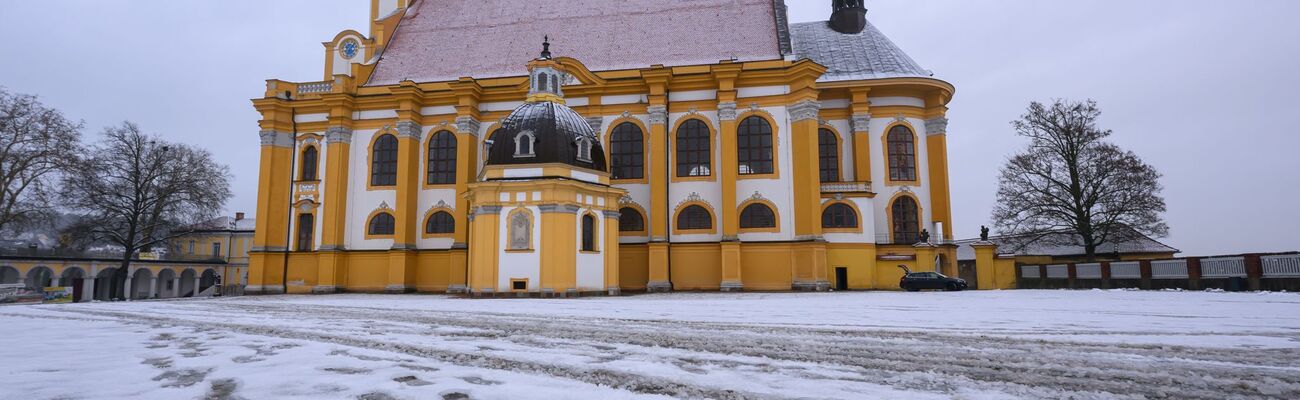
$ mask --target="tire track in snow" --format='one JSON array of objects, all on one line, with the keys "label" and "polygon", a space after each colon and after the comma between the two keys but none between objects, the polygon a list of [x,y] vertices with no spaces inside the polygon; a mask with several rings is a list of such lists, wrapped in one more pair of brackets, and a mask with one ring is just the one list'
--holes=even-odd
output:
[{"label": "tire track in snow", "polygon": [[[1114,395],[1137,395],[1145,397],[1222,398],[1226,395],[1267,398],[1300,396],[1296,350],[1269,350],[1269,361],[1236,349],[1210,349],[1176,346],[1111,345],[957,335],[937,335],[921,332],[839,330],[659,321],[470,314],[464,317],[444,315],[453,313],[345,307],[229,304],[232,308],[258,312],[302,312],[304,307],[315,307],[343,319],[360,318],[459,326],[497,333],[497,339],[543,336],[580,342],[631,344],[636,346],[673,348],[704,353],[718,353],[855,367],[869,371],[901,373],[935,373],[982,382],[1018,384],[1031,388],[1054,388],[1066,393],[1105,392]],[[912,389],[946,392],[956,389],[937,380],[904,385]],[[884,373],[865,376],[869,383],[898,386],[900,382]],[[1034,391],[1010,390],[1025,395],[1034,395]],[[719,332],[726,332],[725,340],[718,340]]]}]

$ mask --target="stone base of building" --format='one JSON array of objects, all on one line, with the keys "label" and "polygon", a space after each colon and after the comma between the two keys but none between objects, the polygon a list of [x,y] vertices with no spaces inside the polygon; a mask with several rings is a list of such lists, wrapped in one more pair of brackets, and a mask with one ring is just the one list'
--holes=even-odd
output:
[{"label": "stone base of building", "polygon": [[245,287],[244,293],[247,295],[277,295],[284,294],[284,289],[282,286],[270,285],[265,286],[263,285],[249,285]]},{"label": "stone base of building", "polygon": [[316,286],[312,288],[312,294],[332,294],[341,293],[341,290],[337,286],[331,285],[322,285],[320,286]]},{"label": "stone base of building", "polygon": [[467,286],[463,284],[452,284],[447,287],[446,294],[466,294],[470,292]]},{"label": "stone base of building", "polygon": [[796,291],[803,292],[824,291],[830,288],[828,283],[809,281],[797,281],[792,283],[791,290]]},{"label": "stone base of building", "polygon": [[416,292],[414,288],[403,285],[389,285],[385,287],[384,292],[388,294],[403,294]]},{"label": "stone base of building", "polygon": [[671,282],[665,281],[652,281],[647,284],[647,292],[652,293],[666,293],[672,291],[672,286]]},{"label": "stone base of building", "polygon": [[743,290],[743,283],[739,281],[723,281],[720,286],[720,290],[723,292],[739,292]]}]

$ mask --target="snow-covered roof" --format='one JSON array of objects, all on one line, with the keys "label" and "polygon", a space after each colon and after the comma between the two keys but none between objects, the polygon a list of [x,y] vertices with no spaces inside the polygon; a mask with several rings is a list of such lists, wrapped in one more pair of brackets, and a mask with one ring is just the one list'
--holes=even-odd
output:
[{"label": "snow-covered roof", "polygon": [[596,0],[533,0],[528,2],[493,0],[428,0],[418,2],[403,16],[390,44],[382,55],[368,85],[389,85],[408,79],[418,82],[455,80],[460,77],[486,78],[525,75],[524,62],[538,56],[544,35],[549,35],[555,55],[575,58],[594,71],[639,68],[660,64],[667,66],[709,64],[733,57],[740,61],[780,59],[782,55],[777,24],[777,12],[774,0],[662,0],[643,2]]},{"label": "snow-covered roof", "polygon": [[[1002,236],[990,237],[989,241],[999,245],[999,253],[1022,255],[1064,257],[1085,255],[1086,251],[1080,238],[1072,233],[1062,232],[1028,243],[1020,237],[1010,237]],[[1181,251],[1173,248],[1130,228],[1125,228],[1127,231],[1120,240],[1108,240],[1097,247],[1097,254],[1113,254],[1117,251],[1122,254],[1177,253]],[[958,249],[957,256],[959,260],[975,260],[974,250],[970,245],[979,239],[957,240]]]},{"label": "snow-covered roof", "polygon": [[203,224],[204,228],[200,231],[251,231],[255,230],[255,220],[250,218],[238,219],[228,216],[222,216]]},{"label": "snow-covered roof", "polygon": [[417,2],[403,17],[367,85],[391,85],[407,79],[417,82],[450,81],[461,77],[488,78],[526,75],[524,62],[537,56],[544,36],[549,36],[555,55],[576,58],[592,71],[644,68],[657,64],[668,66],[713,64],[721,60],[755,61],[780,59],[789,55],[810,59],[829,69],[820,81],[829,81],[932,76],[868,21],[861,34],[843,34],[832,29],[826,21],[788,24],[782,0],[661,0],[649,2],[619,2],[604,0],[535,0],[528,2],[493,0],[427,0]]},{"label": "snow-covered roof", "polygon": [[863,32],[856,34],[846,34],[835,31],[826,21],[790,24],[790,34],[794,52],[798,57],[810,59],[829,69],[818,81],[858,80],[903,77],[930,77],[931,72],[923,68],[868,21]]}]

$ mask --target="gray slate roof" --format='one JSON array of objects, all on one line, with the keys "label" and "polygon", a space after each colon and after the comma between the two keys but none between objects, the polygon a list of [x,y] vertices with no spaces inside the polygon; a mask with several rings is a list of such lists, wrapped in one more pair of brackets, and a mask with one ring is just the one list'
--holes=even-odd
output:
[{"label": "gray slate roof", "polygon": [[864,30],[858,34],[843,34],[832,29],[826,21],[790,24],[790,34],[794,52],[798,57],[811,59],[829,70],[818,80],[822,82],[848,80],[875,79],[901,77],[930,77],[932,73],[922,67],[868,21]]},{"label": "gray slate roof", "polygon": [[[1073,256],[1081,256],[1086,253],[1085,249],[1077,235],[1062,232],[1054,235],[1050,238],[1023,245],[1019,245],[1015,237],[990,237],[989,241],[999,245],[998,253],[1024,255],[1064,257]],[[1176,253],[1181,251],[1142,234],[1130,228],[1125,236],[1119,240],[1112,240],[1101,244],[1097,250],[1097,254],[1114,254],[1117,249],[1122,254],[1161,253],[1169,252]],[[967,239],[954,242],[959,246],[957,254],[958,260],[975,260],[974,250],[970,245],[979,239]]]}]

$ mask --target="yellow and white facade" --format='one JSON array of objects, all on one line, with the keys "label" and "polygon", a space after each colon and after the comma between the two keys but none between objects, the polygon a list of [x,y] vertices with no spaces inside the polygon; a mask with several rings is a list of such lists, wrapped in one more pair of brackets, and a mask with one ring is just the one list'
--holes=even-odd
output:
[{"label": "yellow and white facade", "polygon": [[[903,267],[956,274],[947,160],[947,107],[955,88],[921,70],[869,24],[854,34],[826,22],[787,25],[780,0],[704,1],[701,5],[750,7],[734,15],[774,18],[773,56],[735,57],[719,53],[711,62],[679,63],[672,60],[585,60],[561,50],[546,66],[560,72],[556,98],[537,98],[537,78],[522,66],[527,59],[502,52],[518,66],[516,74],[463,70],[457,78],[406,76],[392,72],[403,65],[411,41],[421,40],[421,21],[440,11],[425,1],[373,0],[370,35],[347,30],[325,44],[325,81],[299,83],[269,79],[264,97],[252,101],[261,115],[261,159],[256,230],[250,254],[249,293],[422,292],[559,295],[634,291],[896,289]],[[495,135],[512,112],[536,101],[560,102],[582,116],[595,133],[608,168],[589,169],[558,163],[491,165],[491,147],[508,141]],[[884,39],[888,47],[866,51],[859,65],[826,55],[859,49],[837,45]],[[516,39],[535,44],[547,31],[534,25],[574,20],[542,16],[513,24],[537,35]],[[529,226],[529,247],[512,246],[514,222]],[[426,59],[428,63],[473,64],[474,60],[449,54]],[[596,219],[593,247],[584,246],[584,218]],[[556,46],[583,47],[581,37]]]}]

